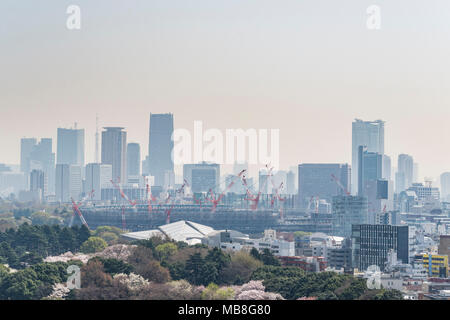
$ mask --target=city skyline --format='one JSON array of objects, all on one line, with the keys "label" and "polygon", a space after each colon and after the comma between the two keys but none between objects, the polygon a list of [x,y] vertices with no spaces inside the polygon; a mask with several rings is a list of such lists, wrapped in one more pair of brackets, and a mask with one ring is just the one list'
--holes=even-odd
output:
[{"label": "city skyline", "polygon": [[[440,142],[450,134],[446,121],[450,99],[446,75],[450,69],[447,57],[450,47],[446,41],[450,32],[445,13],[450,6],[446,1],[437,1],[427,7],[425,17],[422,4],[417,1],[382,2],[382,24],[380,30],[368,30],[366,25],[368,1],[349,1],[326,4],[327,11],[310,1],[287,1],[283,7],[277,7],[267,0],[257,4],[246,1],[208,4],[203,1],[189,5],[179,1],[171,4],[155,1],[131,7],[116,1],[110,6],[79,0],[82,17],[81,30],[70,31],[65,27],[67,0],[56,5],[44,0],[32,10],[24,10],[24,4],[7,0],[0,3],[1,21],[0,37],[5,40],[0,44],[3,54],[0,92],[1,102],[0,133],[1,163],[19,164],[19,142],[22,137],[50,137],[56,141],[56,127],[71,127],[75,122],[86,131],[86,163],[95,161],[95,114],[99,114],[101,126],[121,126],[126,128],[130,141],[138,142],[145,151],[148,144],[148,113],[170,113],[176,114],[174,127],[192,130],[194,120],[203,121],[205,127],[223,130],[230,128],[280,128],[280,164],[283,169],[301,163],[351,163],[351,122],[356,118],[367,120],[383,119],[386,123],[386,154],[396,163],[398,154],[410,154],[419,163],[421,180],[430,175],[436,182],[442,172],[450,171],[450,153]],[[32,58],[24,53],[34,51]],[[46,39],[37,44],[35,39]]]}]

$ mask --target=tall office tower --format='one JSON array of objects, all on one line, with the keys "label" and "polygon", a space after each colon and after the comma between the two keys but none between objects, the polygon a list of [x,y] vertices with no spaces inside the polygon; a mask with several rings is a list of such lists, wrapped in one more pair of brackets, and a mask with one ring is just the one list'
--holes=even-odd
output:
[{"label": "tall office tower", "polygon": [[135,177],[140,176],[140,172],[141,172],[140,168],[141,164],[140,147],[141,146],[137,143],[128,143],[127,148],[127,174],[129,178],[130,176]]},{"label": "tall office tower", "polygon": [[378,153],[382,155],[384,154],[384,121],[380,120],[372,121],[363,121],[356,118],[352,125],[352,169],[355,174],[352,175],[352,179],[351,186],[352,194],[356,194],[358,190],[358,150],[359,146],[366,146],[368,152],[373,152]]},{"label": "tall office tower", "polygon": [[56,164],[56,181],[55,185],[56,189],[56,200],[62,202],[70,202],[72,197],[75,201],[80,200],[82,191],[82,173],[81,166],[64,164]]},{"label": "tall office tower", "polygon": [[350,237],[352,230],[352,224],[363,224],[367,223],[368,217],[368,202],[366,197],[342,195],[333,197],[332,202],[332,232],[334,236]]},{"label": "tall office tower", "polygon": [[419,165],[418,163],[414,163],[413,166],[413,181],[411,182],[415,183],[418,183],[419,181]]},{"label": "tall office tower", "polygon": [[286,194],[293,195],[295,194],[295,174],[293,171],[289,170],[286,175],[286,188],[285,190]]},{"label": "tall office tower", "polygon": [[[383,173],[383,155],[373,152],[369,152],[365,150],[365,147],[361,146],[359,148],[359,155],[358,157],[360,161],[358,165],[359,170],[358,175],[358,184],[359,188],[358,192],[358,196],[363,196],[368,198],[369,210],[368,223],[374,224],[376,220],[376,215],[383,210],[384,206],[388,207],[389,189],[389,180],[382,179]],[[389,205],[390,209],[393,206]]]},{"label": "tall office tower", "polygon": [[57,164],[56,167],[56,183],[55,187],[56,195],[56,200],[62,202],[69,202],[70,200],[70,165],[66,164]]},{"label": "tall office tower", "polygon": [[110,164],[112,167],[112,177],[114,181],[120,180],[121,183],[127,183],[127,167],[126,163],[127,157],[127,151],[126,153],[127,145],[126,141],[127,139],[127,134],[122,127],[105,127],[105,131],[102,132],[102,151],[101,149],[102,164]]},{"label": "tall office tower", "polygon": [[21,141],[21,154],[20,171],[26,174],[30,174],[30,155],[35,145],[37,144],[37,140],[34,138],[22,138]]},{"label": "tall office tower", "polygon": [[408,264],[409,260],[408,226],[377,225],[365,224],[354,224],[352,227],[352,253],[353,267],[357,268],[361,271],[365,271],[369,266],[374,265],[378,266],[383,272],[390,252],[395,252],[398,260],[401,260],[401,263]]},{"label": "tall office tower", "polygon": [[[331,202],[333,196],[345,194],[345,191],[338,185],[341,184],[350,193],[350,182],[351,170],[349,164],[300,164],[298,167],[298,189],[299,205],[305,207],[307,206],[311,198],[311,197],[323,199]],[[336,179],[340,182],[338,183],[335,179]]]},{"label": "tall office tower", "polygon": [[183,178],[190,184],[192,192],[197,193],[204,192],[208,192],[211,188],[214,193],[220,192],[220,165],[211,163],[202,162],[198,164],[187,164],[183,165]]},{"label": "tall office tower", "polygon": [[35,169],[39,170],[43,170],[48,180],[48,191],[43,195],[54,194],[55,190],[55,155],[52,151],[52,139],[48,138],[42,138],[39,143],[34,146],[29,156],[29,169],[31,170]]},{"label": "tall office tower", "polygon": [[370,182],[382,179],[383,156],[381,154],[373,152],[369,152],[364,149],[366,148],[360,145],[358,159],[359,157],[358,168],[358,195],[365,196],[367,186]]},{"label": "tall office tower", "polygon": [[112,166],[110,165],[95,163],[91,163],[86,166],[86,172],[85,193],[92,193],[91,200],[101,200],[102,189],[107,188],[111,188],[113,187],[110,181],[112,180]]},{"label": "tall office tower", "polygon": [[391,159],[389,156],[385,155],[383,155],[382,174],[382,179],[384,179],[390,181],[391,179],[391,174],[392,170],[391,163]]},{"label": "tall office tower", "polygon": [[82,167],[77,165],[70,165],[70,196],[75,200],[79,200],[81,199],[82,189]]},{"label": "tall office tower", "polygon": [[47,183],[47,179],[43,170],[36,170],[36,169],[31,171],[30,176],[30,186],[29,190],[31,191],[35,191],[40,190],[42,195],[46,192],[48,187]]},{"label": "tall office tower", "polygon": [[83,167],[85,163],[85,129],[73,129],[57,128],[57,164],[65,164],[82,166]]},{"label": "tall office tower", "polygon": [[450,172],[445,172],[440,175],[440,179],[441,195],[441,199],[444,201],[449,201],[450,199]]},{"label": "tall office tower", "polygon": [[400,154],[398,157],[398,163],[396,177],[396,194],[406,190],[411,186],[413,182],[414,166],[413,157],[409,155],[405,154]]},{"label": "tall office tower", "polygon": [[165,172],[168,171],[174,172],[174,165],[172,157],[172,152],[174,145],[172,137],[174,129],[173,118],[173,114],[150,114],[149,143],[149,159],[148,166],[149,174],[155,178],[155,186],[163,186],[165,181]]}]

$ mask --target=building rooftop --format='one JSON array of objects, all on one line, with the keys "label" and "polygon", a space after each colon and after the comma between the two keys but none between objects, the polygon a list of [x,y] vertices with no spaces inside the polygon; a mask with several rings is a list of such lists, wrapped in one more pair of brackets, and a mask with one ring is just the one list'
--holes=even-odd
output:
[{"label": "building rooftop", "polygon": [[166,236],[171,239],[177,241],[184,241],[190,245],[197,244],[201,243],[201,239],[207,235],[217,231],[208,226],[192,222],[190,221],[182,220],[176,222],[160,226],[158,229],[135,232],[127,233],[122,235],[123,238],[131,240],[145,240],[155,236],[165,237]]}]

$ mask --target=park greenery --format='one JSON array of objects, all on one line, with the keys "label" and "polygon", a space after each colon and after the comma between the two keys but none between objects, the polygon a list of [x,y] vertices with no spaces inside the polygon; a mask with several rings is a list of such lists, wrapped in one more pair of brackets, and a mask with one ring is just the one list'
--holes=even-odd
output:
[{"label": "park greenery", "polygon": [[[129,243],[121,238],[122,229],[110,226],[104,226],[91,230],[84,226],[67,227],[73,213],[69,206],[29,206],[17,202],[0,200],[0,300],[74,299],[122,300],[194,299],[219,300],[283,299],[366,300],[396,300],[402,298],[401,292],[394,290],[369,290],[364,280],[331,272],[311,273],[296,267],[282,266],[279,260],[267,249],[260,252],[254,249],[250,251],[229,252],[199,244],[193,245],[159,237]],[[66,269],[71,265],[79,266],[81,274],[81,288],[69,290],[66,285],[69,274]],[[295,232],[296,237],[305,236],[309,233]]]},{"label": "park greenery", "polygon": [[[101,227],[91,232],[85,226],[62,227],[57,224],[47,225],[32,225],[25,223],[15,229],[11,228],[0,234],[0,299],[34,300],[39,299],[109,300],[186,299],[217,299],[221,300],[242,299],[299,299],[307,297],[330,300],[383,299],[401,299],[401,293],[393,290],[369,290],[364,280],[331,272],[311,273],[296,267],[282,266],[279,260],[268,251],[229,252],[199,244],[191,245],[159,237],[128,243],[118,244],[120,231],[110,227]],[[68,276],[67,269],[69,265],[76,265],[81,268],[81,288],[70,290],[65,286]],[[89,259],[84,263],[78,260],[51,262],[43,261],[49,256],[54,257],[68,253],[88,254]],[[123,251],[119,256],[101,254],[116,246]],[[106,234],[110,243],[100,236]]]}]

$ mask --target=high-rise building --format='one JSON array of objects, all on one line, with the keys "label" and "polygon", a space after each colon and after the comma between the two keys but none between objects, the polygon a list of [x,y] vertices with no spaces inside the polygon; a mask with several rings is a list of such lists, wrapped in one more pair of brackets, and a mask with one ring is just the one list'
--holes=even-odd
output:
[{"label": "high-rise building", "polygon": [[382,173],[382,179],[384,179],[390,181],[391,179],[391,174],[392,170],[391,163],[391,159],[389,156],[385,155],[383,155]]},{"label": "high-rise building", "polygon": [[172,153],[174,146],[172,135],[174,130],[173,114],[150,114],[149,143],[149,151],[148,168],[149,174],[155,178],[155,186],[164,186],[166,171],[174,172],[174,165],[172,157]]},{"label": "high-rise building", "polygon": [[[366,197],[369,205],[369,210],[368,223],[375,223],[377,213],[381,212],[384,206],[388,207],[389,189],[389,181],[381,178],[383,177],[383,155],[373,152],[366,151],[364,146],[359,146],[358,181],[358,195]],[[390,209],[393,206],[389,205]],[[391,199],[391,203],[393,204]]]},{"label": "high-rise building", "polygon": [[286,175],[286,194],[293,195],[295,194],[295,174],[293,171],[289,170]]},{"label": "high-rise building", "polygon": [[211,163],[202,162],[198,164],[185,164],[183,167],[183,178],[190,184],[192,192],[196,193],[207,192],[211,189],[214,192],[220,192],[220,165]]},{"label": "high-rise building", "polygon": [[440,175],[440,179],[441,195],[441,199],[444,201],[449,201],[450,199],[450,172],[445,172]]},{"label": "high-rise building", "polygon": [[414,163],[413,166],[413,181],[411,182],[415,183],[419,182],[419,165],[418,163]]},{"label": "high-rise building", "polygon": [[69,202],[70,200],[70,165],[64,164],[57,164],[56,167],[56,184],[55,188],[56,194],[56,200],[62,202]]},{"label": "high-rise building", "polygon": [[396,252],[397,260],[401,260],[402,263],[409,264],[409,245],[408,226],[377,225],[373,224],[354,224],[352,227],[352,254],[353,266],[361,271],[365,271],[369,266],[376,265],[383,271],[388,258],[388,254],[393,251]]},{"label": "high-rise building", "polygon": [[43,195],[54,194],[55,190],[55,155],[52,151],[52,139],[48,138],[42,138],[39,143],[34,146],[29,156],[29,169],[31,170],[35,169],[44,171],[45,176],[46,175],[48,183],[48,190]]},{"label": "high-rise building", "polygon": [[114,181],[120,180],[120,182],[125,183],[127,182],[127,151],[126,153],[127,145],[127,133],[120,127],[105,127],[105,131],[102,132],[102,151],[101,149],[102,164],[108,164],[112,166],[112,177]]},{"label": "high-rise building", "polygon": [[86,172],[85,193],[92,193],[92,200],[101,200],[101,196],[102,194],[101,190],[104,188],[111,188],[113,187],[111,183],[112,177],[112,166],[110,165],[95,163],[91,163],[86,166]]},{"label": "high-rise building", "polygon": [[358,162],[358,195],[363,196],[365,195],[366,186],[370,181],[374,181],[382,179],[382,173],[383,155],[378,153],[365,151],[365,147],[361,146],[359,148],[359,154],[360,162]]},{"label": "high-rise building", "polygon": [[32,191],[36,191],[40,190],[41,194],[42,195],[46,193],[47,192],[48,184],[47,178],[43,170],[37,170],[35,169],[31,171],[30,176],[30,186],[29,190]]},{"label": "high-rise building", "polygon": [[21,161],[20,166],[21,172],[22,172],[28,175],[30,172],[30,155],[33,150],[33,149],[37,143],[37,139],[33,138],[22,138],[21,141]]},{"label": "high-rise building", "polygon": [[128,143],[127,148],[127,174],[129,178],[131,176],[134,177],[140,176],[141,171],[140,168],[141,164],[140,145],[137,143]]},{"label": "high-rise building", "polygon": [[57,164],[62,164],[77,165],[83,167],[85,163],[85,129],[73,129],[57,128]]},{"label": "high-rise building", "polygon": [[[346,193],[341,187],[340,184],[345,188],[347,192],[350,192],[350,180],[351,172],[349,164],[311,164],[300,164],[298,167],[298,190],[299,204],[305,207],[307,206],[311,197],[323,199],[331,202],[333,196],[342,195]],[[335,179],[338,179],[338,183]]]},{"label": "high-rise building", "polygon": [[356,118],[352,125],[352,169],[355,174],[352,175],[351,189],[353,194],[356,194],[358,191],[358,152],[359,146],[366,146],[368,152],[374,152],[379,154],[384,155],[384,121],[380,120],[372,121],[364,121]]},{"label": "high-rise building", "polygon": [[81,166],[64,164],[57,164],[56,167],[56,200],[62,202],[70,202],[72,197],[75,201],[80,200],[82,191],[82,173]]},{"label": "high-rise building", "polygon": [[345,196],[337,196],[333,197],[332,202],[332,232],[334,236],[350,237],[352,230],[352,224],[363,224],[367,223],[368,217],[368,202],[366,197],[354,196]]},{"label": "high-rise building", "polygon": [[400,154],[398,157],[398,163],[396,177],[396,193],[400,193],[400,192],[404,191],[410,187],[414,181],[413,182],[414,170],[414,164],[413,157],[409,155],[405,154]]}]

